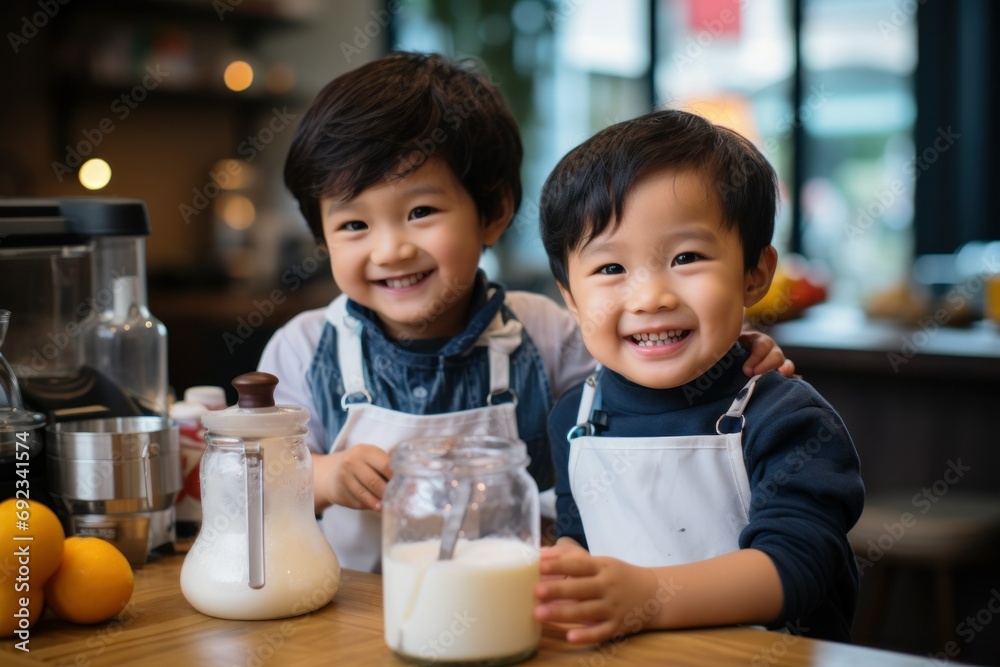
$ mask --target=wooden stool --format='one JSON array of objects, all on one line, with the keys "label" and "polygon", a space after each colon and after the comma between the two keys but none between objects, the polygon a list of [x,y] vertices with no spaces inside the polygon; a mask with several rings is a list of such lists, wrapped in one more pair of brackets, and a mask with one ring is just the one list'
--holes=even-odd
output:
[{"label": "wooden stool", "polygon": [[884,576],[876,577],[872,587],[871,604],[865,618],[859,620],[856,638],[859,643],[873,643],[876,637],[881,615],[890,591],[890,577],[896,569],[908,567],[932,571],[935,582],[938,630],[942,643],[955,640],[957,621],[955,607],[954,573],[961,566],[996,562],[1000,557],[1000,496],[984,495],[963,495],[954,490],[938,496],[930,490],[914,495],[890,495],[870,497],[857,524],[849,534],[849,540],[856,554],[863,581],[866,572],[876,563],[884,567]]}]

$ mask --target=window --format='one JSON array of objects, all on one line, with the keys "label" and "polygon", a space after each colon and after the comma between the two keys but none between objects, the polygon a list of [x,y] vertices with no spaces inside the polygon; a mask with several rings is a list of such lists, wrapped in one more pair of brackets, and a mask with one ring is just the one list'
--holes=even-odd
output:
[{"label": "window", "polygon": [[[513,230],[504,239],[490,269],[512,287],[551,291],[551,281],[537,234],[538,193],[546,175],[563,154],[600,128],[662,105],[694,109],[751,137],[774,165],[782,183],[782,202],[774,240],[781,254],[800,253],[830,272],[832,300],[858,304],[872,292],[908,278],[915,254],[956,251],[962,243],[1000,237],[1000,205],[988,189],[998,179],[990,157],[1000,141],[1000,132],[990,120],[997,106],[999,70],[987,36],[1000,20],[1000,10],[989,3],[931,3],[872,0],[483,0],[473,4],[442,0],[406,0],[394,23],[393,48],[433,51],[480,58],[510,102],[522,128],[526,149],[524,202]],[[981,132],[948,153],[931,156],[955,167],[931,169],[921,156],[950,127],[958,136],[968,127]]]}]

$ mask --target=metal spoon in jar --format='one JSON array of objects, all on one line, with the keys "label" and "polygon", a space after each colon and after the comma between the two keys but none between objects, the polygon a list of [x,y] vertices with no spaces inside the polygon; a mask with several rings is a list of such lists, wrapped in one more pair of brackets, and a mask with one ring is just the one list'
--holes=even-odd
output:
[{"label": "metal spoon in jar", "polygon": [[474,482],[468,478],[463,479],[452,479],[451,486],[453,493],[450,506],[445,515],[438,560],[450,560],[453,555],[465,517],[468,511]]}]

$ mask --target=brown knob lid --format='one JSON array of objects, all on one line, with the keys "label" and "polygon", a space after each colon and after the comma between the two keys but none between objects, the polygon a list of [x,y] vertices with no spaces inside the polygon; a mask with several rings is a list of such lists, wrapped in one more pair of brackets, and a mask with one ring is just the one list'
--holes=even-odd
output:
[{"label": "brown knob lid", "polygon": [[273,394],[275,388],[279,381],[277,377],[271,374],[262,372],[252,372],[238,376],[232,382],[232,386],[238,391],[238,407],[243,408],[260,408],[271,407],[275,405]]}]

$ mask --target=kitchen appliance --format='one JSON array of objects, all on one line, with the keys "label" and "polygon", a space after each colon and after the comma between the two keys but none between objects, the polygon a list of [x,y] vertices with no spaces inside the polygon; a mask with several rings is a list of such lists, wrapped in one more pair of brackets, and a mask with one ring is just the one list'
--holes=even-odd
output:
[{"label": "kitchen appliance", "polygon": [[185,559],[181,573],[181,591],[196,610],[214,617],[241,620],[273,619],[304,614],[326,605],[339,590],[341,570],[337,556],[319,528],[315,518],[312,458],[305,443],[309,413],[304,407],[274,404],[273,391],[279,379],[267,373],[255,372],[239,376],[232,382],[239,394],[238,404],[224,410],[207,412],[202,418],[207,446],[201,465],[202,527]]},{"label": "kitchen appliance", "polygon": [[148,554],[163,547],[172,547],[174,541],[175,501],[181,487],[180,456],[177,428],[168,419],[154,416],[139,416],[67,421],[50,425],[47,429],[47,452],[50,495],[64,515],[68,534],[99,537],[116,545],[134,567],[146,563]]},{"label": "kitchen appliance", "polygon": [[[0,476],[0,492],[5,497],[31,498],[31,487],[37,485],[37,492],[44,491],[44,472],[45,463],[42,454],[44,415],[25,408],[16,376],[4,356],[2,350],[11,315],[8,310],[0,310]],[[33,496],[38,500],[39,492]]]},{"label": "kitchen appliance", "polygon": [[10,329],[4,351],[19,380],[25,403],[55,420],[147,414],[167,416],[166,329],[149,312],[146,300],[144,244],[151,227],[143,201],[109,198],[22,199],[0,199],[0,306],[17,316],[17,326]]},{"label": "kitchen appliance", "polygon": [[[179,452],[169,445],[173,427],[168,418],[167,350],[166,329],[149,311],[146,300],[145,239],[151,229],[144,202],[132,199],[90,197],[51,199],[0,199],[0,306],[13,314],[3,349],[18,384],[26,410],[42,413],[49,425],[42,445],[47,463],[44,483],[33,483],[33,498],[48,492],[68,534],[92,534],[99,529],[121,547],[133,564],[145,561],[132,546],[141,542],[150,546],[173,544],[175,534],[173,505],[160,511],[163,499],[180,491]],[[82,494],[77,482],[92,473],[97,460],[107,475]],[[137,439],[158,445],[155,455],[136,448]],[[134,421],[124,419],[145,416],[159,418],[161,422]],[[110,515],[119,515],[112,528],[104,524]],[[149,475],[163,474],[159,482],[151,483]],[[85,451],[76,441],[93,443]]]}]

